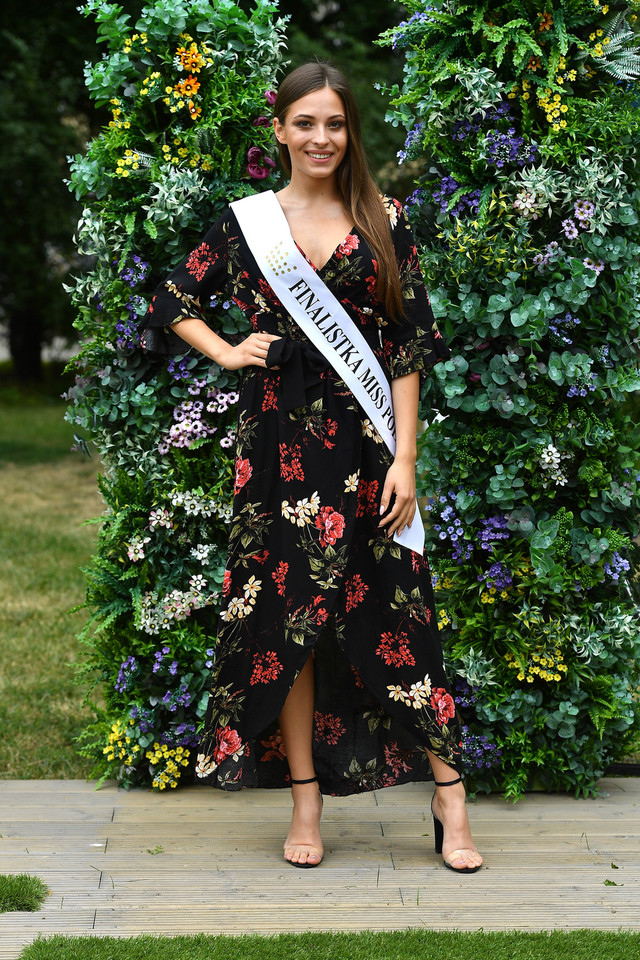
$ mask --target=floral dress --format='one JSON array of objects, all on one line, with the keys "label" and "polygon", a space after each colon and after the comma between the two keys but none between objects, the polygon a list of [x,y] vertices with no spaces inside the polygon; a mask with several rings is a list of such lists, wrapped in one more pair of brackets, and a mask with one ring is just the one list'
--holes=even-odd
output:
[{"label": "floral dress", "polygon": [[[425,747],[459,772],[461,768],[460,728],[446,677],[436,620],[430,574],[426,559],[389,539],[378,526],[380,497],[392,455],[348,389],[284,309],[259,270],[230,209],[157,290],[144,323],[143,347],[160,352],[184,352],[184,344],[170,328],[181,317],[206,317],[203,308],[214,294],[233,300],[257,330],[281,336],[270,349],[267,369],[250,366],[243,371],[239,398],[233,515],[208,710],[195,775],[212,785],[227,788],[284,786],[291,781],[277,718],[293,682],[312,652],[315,667],[314,760],[322,792],[344,795],[409,781],[433,779]],[[408,222],[398,201],[385,199],[401,278],[406,316],[399,322],[390,321],[376,297],[376,260],[364,239],[354,227],[318,273],[364,335],[390,379],[427,369],[449,354],[435,326]]]}]

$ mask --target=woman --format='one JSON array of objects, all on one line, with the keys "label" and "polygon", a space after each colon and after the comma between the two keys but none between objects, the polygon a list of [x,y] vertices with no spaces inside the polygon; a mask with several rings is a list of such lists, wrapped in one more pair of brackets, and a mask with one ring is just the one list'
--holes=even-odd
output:
[{"label": "woman", "polygon": [[[357,107],[343,75],[325,63],[309,63],[293,71],[282,82],[275,102],[273,128],[290,182],[275,195],[297,247],[317,279],[334,294],[384,368],[390,381],[397,436],[395,457],[329,362],[310,342],[263,277],[233,210],[229,210],[155,294],[141,342],[150,350],[177,336],[228,370],[243,369],[238,421],[234,510],[214,673],[197,774],[202,780],[227,789],[292,784],[293,814],[284,857],[297,867],[316,867],[324,857],[319,824],[323,799],[319,791],[344,794],[415,780],[436,779],[432,808],[437,849],[450,869],[474,873],[482,862],[470,835],[461,780],[460,731],[444,671],[427,562],[395,540],[414,522],[416,429],[420,377],[447,353],[434,324],[409,227],[398,203],[379,196],[368,171],[360,137]],[[214,292],[229,296],[248,316],[254,332],[234,347],[207,326],[202,309]]]}]

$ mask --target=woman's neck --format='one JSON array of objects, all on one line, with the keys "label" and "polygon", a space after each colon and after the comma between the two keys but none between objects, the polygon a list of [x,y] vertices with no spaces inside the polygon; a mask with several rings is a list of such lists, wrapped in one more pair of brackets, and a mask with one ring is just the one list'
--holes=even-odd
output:
[{"label": "woman's neck", "polygon": [[279,191],[279,195],[291,204],[308,207],[338,204],[342,205],[342,197],[337,183],[337,179],[333,177],[321,180],[293,175],[288,185]]}]

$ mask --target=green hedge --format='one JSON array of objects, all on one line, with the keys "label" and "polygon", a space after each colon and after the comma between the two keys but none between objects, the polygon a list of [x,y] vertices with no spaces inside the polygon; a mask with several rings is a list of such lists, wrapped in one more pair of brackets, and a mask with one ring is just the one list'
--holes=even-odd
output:
[{"label": "green hedge", "polygon": [[392,89],[388,121],[409,131],[399,162],[416,161],[417,187],[408,202],[435,311],[453,358],[438,365],[428,387],[425,416],[433,420],[422,440],[419,464],[421,493],[427,498],[427,543],[434,567],[441,628],[464,721],[468,776],[477,789],[500,790],[513,799],[532,786],[591,794],[609,762],[622,756],[639,730],[640,626],[632,589],[640,497],[640,432],[638,424],[640,293],[640,178],[636,161],[640,145],[638,4],[579,1],[462,2],[407,3],[411,16],[380,41],[405,52],[404,86]]}]

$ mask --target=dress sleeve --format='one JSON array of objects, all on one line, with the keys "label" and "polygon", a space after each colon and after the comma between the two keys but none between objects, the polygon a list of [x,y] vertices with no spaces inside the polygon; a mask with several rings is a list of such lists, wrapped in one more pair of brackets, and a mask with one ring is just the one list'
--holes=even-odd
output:
[{"label": "dress sleeve", "polygon": [[206,310],[213,294],[222,292],[228,279],[228,238],[230,213],[228,210],[208,231],[198,246],[158,285],[140,328],[140,344],[144,350],[156,355],[174,355],[186,353],[190,349],[189,345],[173,332],[172,326],[182,319],[197,318],[207,322]]},{"label": "dress sleeve", "polygon": [[415,243],[408,219],[398,202],[386,200],[385,204],[391,216],[392,237],[398,263],[403,296],[404,316],[397,322],[388,320],[381,332],[383,349],[392,379],[404,376],[415,371],[419,371],[422,385],[427,373],[436,363],[449,357],[450,352],[438,330],[422,275]]}]

